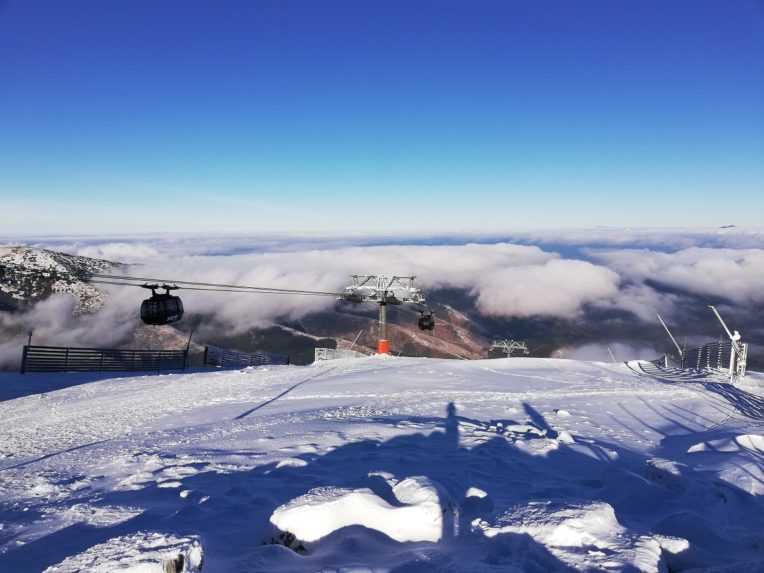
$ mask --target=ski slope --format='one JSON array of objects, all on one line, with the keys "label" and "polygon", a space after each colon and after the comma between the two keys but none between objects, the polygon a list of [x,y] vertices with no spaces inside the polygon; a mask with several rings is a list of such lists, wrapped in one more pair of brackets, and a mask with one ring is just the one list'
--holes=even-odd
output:
[{"label": "ski slope", "polygon": [[162,572],[170,561],[185,572],[330,572],[764,571],[764,376],[753,374],[741,388],[710,379],[658,379],[640,363],[610,364],[548,359],[510,359],[471,361],[370,357],[310,365],[103,379],[93,375],[0,375],[0,451],[0,572]]}]

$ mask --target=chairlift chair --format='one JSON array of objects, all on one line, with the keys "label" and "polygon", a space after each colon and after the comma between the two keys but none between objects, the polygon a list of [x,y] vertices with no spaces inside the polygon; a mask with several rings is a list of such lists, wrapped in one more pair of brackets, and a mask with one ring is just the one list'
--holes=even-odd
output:
[{"label": "chairlift chair", "polygon": [[[178,321],[182,318],[184,311],[183,304],[180,297],[170,294],[170,291],[180,288],[176,286],[150,284],[146,284],[141,286],[152,291],[151,297],[142,301],[140,312],[141,319],[145,324],[152,325],[161,325],[170,324]],[[160,288],[164,289],[165,293],[157,293],[156,290]]]}]

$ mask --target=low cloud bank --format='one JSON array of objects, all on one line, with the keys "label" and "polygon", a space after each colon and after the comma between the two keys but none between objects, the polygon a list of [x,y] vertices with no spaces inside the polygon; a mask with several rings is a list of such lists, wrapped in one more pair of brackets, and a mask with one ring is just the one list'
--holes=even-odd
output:
[{"label": "low cloud bank", "polygon": [[33,332],[33,343],[63,346],[84,347],[108,347],[117,344],[130,334],[135,327],[137,320],[135,309],[124,301],[114,300],[99,313],[90,315],[74,316],[76,301],[69,295],[55,295],[38,303],[25,313],[8,313],[0,312],[0,368],[19,368],[22,346],[26,343],[29,332]]},{"label": "low cloud bank", "polygon": [[155,257],[157,252],[168,257],[191,256],[223,256],[272,252],[297,252],[315,249],[326,250],[357,246],[419,245],[424,246],[509,243],[538,246],[548,251],[581,251],[588,248],[644,249],[661,252],[673,252],[694,247],[707,248],[756,249],[764,247],[764,229],[738,228],[734,227],[689,229],[675,228],[621,228],[597,227],[593,228],[512,232],[500,235],[461,234],[390,236],[381,235],[367,236],[302,236],[291,234],[261,234],[255,235],[233,234],[204,234],[174,233],[107,236],[50,236],[0,237],[0,244],[23,244],[88,256],[100,253],[105,257],[126,262]]},{"label": "low cloud bank", "polygon": [[614,303],[619,291],[619,276],[609,269],[583,261],[553,259],[544,263],[496,269],[486,272],[477,278],[471,292],[477,295],[477,306],[484,314],[513,317],[552,316],[567,318],[576,316],[586,304]]},{"label": "low cloud bank", "polygon": [[659,356],[660,352],[651,346],[643,345],[635,345],[624,343],[616,343],[608,344],[592,343],[575,347],[571,346],[561,348],[554,353],[552,357],[588,361],[611,362],[623,362],[633,360],[652,360]]},{"label": "low cloud bank", "polygon": [[[427,290],[459,288],[473,295],[478,311],[487,316],[511,318],[546,317],[585,321],[588,309],[611,311],[633,316],[636,323],[654,323],[656,311],[677,322],[685,320],[683,306],[689,297],[711,297],[728,301],[731,309],[764,303],[764,238],[755,232],[723,232],[680,235],[652,233],[652,240],[670,237],[674,249],[584,247],[577,250],[578,258],[562,248],[510,242],[454,244],[368,244],[378,239],[337,239],[308,239],[225,237],[143,237],[104,241],[64,238],[46,240],[45,246],[83,255],[135,263],[130,273],[157,278],[341,292],[353,274],[416,274],[418,286]],[[40,304],[27,314],[0,315],[0,331],[34,330],[56,344],[106,346],[126,336],[135,324],[140,302],[148,293],[135,288],[104,286],[109,295],[104,310],[95,316],[72,320],[70,304],[57,297]],[[213,316],[217,327],[236,333],[284,319],[298,319],[315,312],[331,309],[336,302],[333,298],[181,291],[188,312]],[[615,246],[646,235],[629,231],[620,244],[615,232],[604,230],[589,239],[600,246],[608,237]],[[584,235],[548,234],[524,239],[565,241],[581,247]],[[708,245],[716,241],[745,244],[747,248],[713,247],[692,245],[703,241]],[[600,347],[592,355],[603,357]],[[17,340],[12,351],[19,354]]]},{"label": "low cloud bank", "polygon": [[671,253],[662,253],[643,249],[633,250],[589,251],[593,259],[615,270],[622,276],[633,281],[642,283],[649,281],[698,295],[723,298],[738,304],[754,304],[764,302],[764,249],[715,249],[694,247]]},{"label": "low cloud bank", "polygon": [[[537,247],[502,243],[493,245],[352,247],[328,250],[221,257],[188,257],[163,264],[141,267],[141,273],[161,277],[182,277],[186,280],[232,284],[242,284],[341,292],[348,283],[352,274],[379,274],[417,275],[417,285],[425,289],[456,288],[467,290],[475,296],[478,309],[486,315],[514,317],[549,316],[575,319],[588,304],[618,305],[620,276],[610,269],[584,261],[562,259],[559,254],[545,251]],[[297,318],[309,313],[329,308],[336,302],[330,298],[265,295],[201,293],[190,291],[184,294],[190,308],[213,314],[235,329],[245,329],[254,323],[262,324],[281,316]]]},{"label": "low cloud bank", "polygon": [[160,256],[160,252],[156,248],[149,244],[143,243],[119,242],[111,242],[100,244],[83,246],[71,249],[67,251],[80,256],[108,260],[118,262],[129,263],[140,262]]}]

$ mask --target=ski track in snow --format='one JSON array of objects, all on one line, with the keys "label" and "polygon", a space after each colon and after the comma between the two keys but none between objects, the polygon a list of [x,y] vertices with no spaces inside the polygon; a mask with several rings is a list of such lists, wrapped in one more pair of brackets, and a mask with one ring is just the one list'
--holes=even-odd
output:
[{"label": "ski track in snow", "polygon": [[[0,571],[162,571],[162,560],[185,559],[185,571],[385,571],[691,571],[726,566],[730,572],[764,570],[764,507],[764,376],[751,374],[743,387],[659,381],[631,365],[538,359],[466,361],[373,357],[296,366],[91,380],[81,375],[58,375],[69,387],[0,402]],[[19,386],[42,378],[5,375],[0,380],[17,396]]]}]

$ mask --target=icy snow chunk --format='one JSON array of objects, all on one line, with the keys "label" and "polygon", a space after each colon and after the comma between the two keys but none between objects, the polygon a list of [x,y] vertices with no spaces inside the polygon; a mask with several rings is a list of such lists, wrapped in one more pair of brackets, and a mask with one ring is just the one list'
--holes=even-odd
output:
[{"label": "icy snow chunk", "polygon": [[379,531],[400,542],[417,541],[429,541],[436,542],[441,538],[443,526],[443,513],[441,509],[438,488],[427,477],[410,477],[399,482],[392,490],[397,500],[404,505],[400,507],[392,506],[369,489],[348,489],[331,487],[314,489],[275,510],[270,519],[271,523],[282,531],[288,531],[304,542],[316,541],[339,529],[354,525],[359,525]]},{"label": "icy snow chunk", "polygon": [[557,416],[560,417],[569,417],[572,415],[567,410],[561,409],[555,409],[554,411]]},{"label": "icy snow chunk", "polygon": [[568,444],[572,444],[576,442],[572,435],[568,432],[563,430],[558,432],[557,438],[558,442]]},{"label": "icy snow chunk", "polygon": [[291,467],[302,467],[307,466],[307,461],[297,458],[285,458],[277,463],[276,468]]},{"label": "icy snow chunk", "polygon": [[94,527],[103,527],[112,526],[126,521],[142,513],[142,509],[135,507],[109,506],[96,506],[85,504],[76,504],[62,510],[57,510],[52,514],[68,523],[86,523]]},{"label": "icy snow chunk", "polygon": [[162,481],[164,482],[160,482],[156,485],[160,488],[178,488],[182,486],[182,483],[178,481]]},{"label": "icy snow chunk", "polygon": [[689,541],[687,539],[676,537],[657,535],[655,537],[656,541],[660,544],[661,548],[670,553],[677,554],[689,549],[690,545]]},{"label": "icy snow chunk", "polygon": [[394,486],[398,481],[395,476],[395,475],[389,472],[379,470],[381,471],[371,471],[367,473],[368,477],[380,477],[391,486]]},{"label": "icy snow chunk", "polygon": [[152,532],[140,532],[126,536],[113,538],[101,544],[96,545],[79,554],[68,557],[63,561],[46,569],[43,573],[79,573],[83,571],[90,573],[164,573],[168,571],[176,571],[184,573],[201,573],[203,558],[203,552],[197,536],[181,537],[169,534],[166,535]]},{"label": "icy snow chunk", "polygon": [[663,484],[668,487],[675,488],[681,487],[683,483],[682,470],[688,468],[685,465],[675,461],[662,458],[651,458],[646,461],[646,472],[647,478],[654,482]]},{"label": "icy snow chunk", "polygon": [[549,544],[559,546],[580,547],[590,545],[598,547],[608,547],[609,543],[608,538],[622,529],[616,518],[613,508],[608,504],[603,503],[591,506],[583,511],[568,511],[564,519],[550,531],[546,539]]},{"label": "icy snow chunk", "polygon": [[662,458],[651,458],[646,461],[648,472],[656,471],[662,474],[667,474],[676,477],[681,477],[681,468],[687,467],[675,461]]},{"label": "icy snow chunk", "polygon": [[483,490],[476,487],[470,487],[467,491],[465,495],[466,498],[474,497],[479,498],[485,498],[488,494]]},{"label": "icy snow chunk", "polygon": [[528,424],[508,424],[504,427],[505,433],[524,435],[529,436],[527,435],[542,437],[546,436],[547,431]]},{"label": "icy snow chunk", "polygon": [[686,540],[667,537],[654,537],[632,534],[618,521],[613,507],[605,502],[582,503],[550,502],[533,502],[523,506],[519,506],[501,516],[495,526],[479,519],[473,520],[472,529],[482,531],[486,537],[495,537],[503,533],[513,533],[528,534],[538,543],[544,546],[559,559],[578,570],[600,570],[604,569],[631,570],[653,573],[664,571],[663,549],[675,554],[687,546]]},{"label": "icy snow chunk", "polygon": [[493,528],[481,522],[480,527],[489,538],[506,532],[526,533],[546,545],[569,547],[579,547],[592,546],[606,549],[610,544],[610,538],[621,533],[623,529],[617,520],[612,506],[604,502],[594,503],[590,505],[571,505],[556,507],[547,502],[532,502],[525,507],[519,508],[501,518],[501,522],[511,524]]},{"label": "icy snow chunk", "polygon": [[688,449],[686,453],[706,452],[704,451],[731,453],[735,452],[748,451],[759,453],[764,453],[764,436],[753,434],[742,434],[734,437],[708,441],[695,444]]},{"label": "icy snow chunk", "polygon": [[405,504],[414,504],[439,503],[439,496],[437,487],[429,478],[421,476],[416,476],[404,479],[393,487],[393,492],[398,501]]}]

